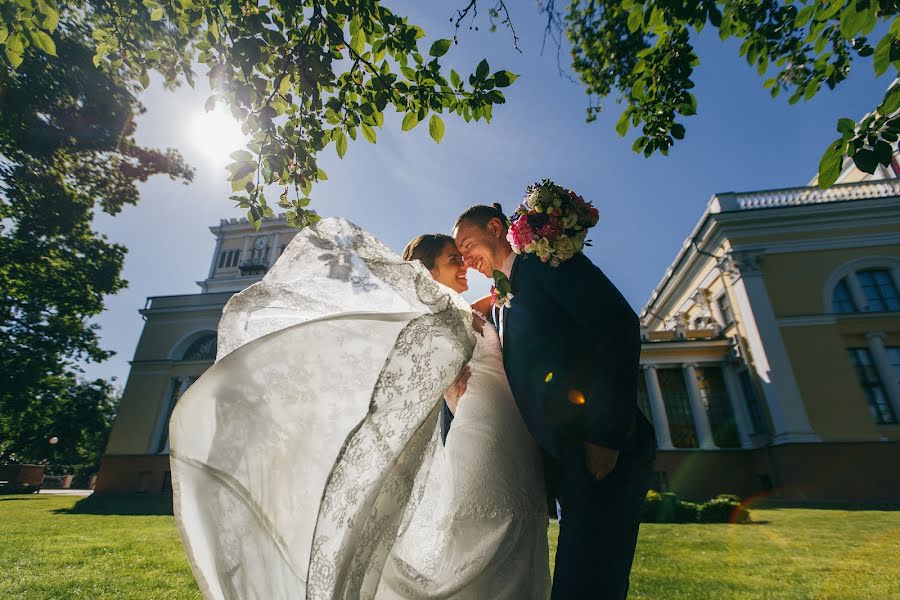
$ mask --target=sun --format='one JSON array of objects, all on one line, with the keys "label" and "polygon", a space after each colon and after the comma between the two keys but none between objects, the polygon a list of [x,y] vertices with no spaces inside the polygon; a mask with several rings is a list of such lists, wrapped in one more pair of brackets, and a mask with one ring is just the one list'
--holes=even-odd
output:
[{"label": "sun", "polygon": [[194,118],[191,124],[191,137],[194,145],[213,162],[221,164],[228,162],[228,155],[246,144],[247,138],[243,133],[238,123],[229,113],[223,103],[219,102],[212,111],[201,113]]}]

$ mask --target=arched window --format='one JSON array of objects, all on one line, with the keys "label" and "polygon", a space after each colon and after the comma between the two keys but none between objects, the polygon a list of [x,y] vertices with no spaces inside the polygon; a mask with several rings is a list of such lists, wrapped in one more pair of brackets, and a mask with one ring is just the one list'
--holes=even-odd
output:
[{"label": "arched window", "polygon": [[181,360],[186,361],[214,361],[216,356],[217,348],[217,338],[216,334],[207,334],[192,342],[185,352]]},{"label": "arched window", "polygon": [[842,314],[865,312],[893,312],[900,311],[900,294],[897,289],[900,285],[900,259],[892,257],[872,257],[854,261],[844,265],[833,273],[826,286],[824,302],[827,312]]}]

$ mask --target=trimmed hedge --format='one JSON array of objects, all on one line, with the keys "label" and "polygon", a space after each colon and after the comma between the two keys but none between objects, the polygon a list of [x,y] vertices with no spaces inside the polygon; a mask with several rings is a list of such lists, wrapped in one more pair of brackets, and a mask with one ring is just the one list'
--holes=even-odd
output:
[{"label": "trimmed hedge", "polygon": [[649,523],[751,523],[749,511],[742,504],[737,496],[724,494],[700,504],[682,500],[672,493],[660,493],[650,490],[647,495],[643,509],[643,515],[642,522]]}]

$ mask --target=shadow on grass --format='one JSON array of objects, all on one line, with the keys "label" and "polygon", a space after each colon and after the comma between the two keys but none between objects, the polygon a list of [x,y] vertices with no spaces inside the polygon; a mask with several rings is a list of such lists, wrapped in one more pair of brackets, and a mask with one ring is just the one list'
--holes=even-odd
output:
[{"label": "shadow on grass", "polygon": [[773,510],[782,509],[838,510],[845,511],[874,511],[893,512],[900,511],[900,504],[896,503],[854,503],[832,502],[818,502],[786,501],[771,499],[764,500],[746,505],[750,510],[757,509]]},{"label": "shadow on grass", "polygon": [[80,514],[103,515],[139,516],[156,515],[173,515],[172,500],[171,496],[141,496],[137,495],[115,496],[92,495],[77,502],[70,508],[53,511],[58,514]]}]

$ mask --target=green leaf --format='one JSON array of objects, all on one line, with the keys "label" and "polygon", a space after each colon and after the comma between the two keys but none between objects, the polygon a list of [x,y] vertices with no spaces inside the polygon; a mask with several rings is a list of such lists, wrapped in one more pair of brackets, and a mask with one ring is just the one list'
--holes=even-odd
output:
[{"label": "green leaf", "polygon": [[402,122],[402,131],[407,131],[413,129],[418,123],[418,117],[414,111],[407,112],[407,113]]},{"label": "green leaf", "polygon": [[887,93],[881,104],[878,108],[878,112],[882,115],[886,116],[891,115],[900,107],[900,85],[894,85]]},{"label": "green leaf", "polygon": [[622,113],[616,124],[615,129],[621,138],[627,133],[630,125],[630,113],[626,108]]},{"label": "green leaf", "polygon": [[856,33],[860,31],[864,24],[866,19],[866,12],[859,10],[858,4],[855,0],[851,0],[847,7],[841,12],[840,21],[840,30],[842,37],[848,40],[853,39]]},{"label": "green leaf", "polygon": [[353,35],[351,39],[350,46],[353,51],[358,55],[362,55],[365,49],[366,39],[363,31],[360,29]]},{"label": "green leaf", "polygon": [[430,56],[435,57],[440,57],[447,53],[452,43],[451,39],[439,39],[433,43],[429,51]]},{"label": "green leaf", "polygon": [[854,134],[855,132],[856,123],[852,119],[846,118],[841,118],[838,120],[837,131],[842,134]]},{"label": "green leaf", "polygon": [[243,150],[238,150],[229,154],[229,157],[236,162],[245,163],[253,163],[253,156],[249,151]]},{"label": "green leaf", "polygon": [[328,180],[328,177],[325,171],[320,168],[317,168],[317,173],[316,177],[318,181],[324,181]]},{"label": "green leaf", "polygon": [[150,15],[151,21],[159,21],[163,18],[164,14],[164,9],[161,7],[157,7],[152,10]]},{"label": "green leaf", "polygon": [[429,132],[431,136],[436,142],[440,143],[445,131],[445,126],[441,118],[437,115],[432,115],[429,124]]},{"label": "green leaf", "polygon": [[5,26],[1,25],[0,26],[0,44],[4,43],[8,37],[8,31]]},{"label": "green leaf", "polygon": [[680,140],[684,139],[685,134],[685,130],[684,126],[678,123],[674,123],[671,129],[671,133],[673,138]]},{"label": "green leaf", "polygon": [[239,164],[239,166],[234,169],[231,176],[229,177],[229,181],[236,182],[243,182],[243,179],[254,172],[257,168],[257,164],[252,162],[244,162]]},{"label": "green leaf", "polygon": [[876,168],[879,162],[875,151],[867,149],[860,149],[853,155],[853,161],[858,168],[865,173],[874,174]]},{"label": "green leaf", "polygon": [[47,54],[53,56],[57,56],[55,43],[51,37],[45,32],[40,30],[32,31],[32,39],[37,47],[44,51]]},{"label": "green leaf", "polygon": [[809,22],[813,15],[815,9],[815,5],[811,4],[802,8],[800,10],[795,18],[795,27],[799,28],[803,28]]},{"label": "green leaf", "polygon": [[347,138],[342,131],[336,141],[336,149],[339,157],[343,158],[347,150]]},{"label": "green leaf", "polygon": [[486,59],[482,59],[478,65],[476,69],[475,76],[478,81],[484,81],[489,73],[489,65]]},{"label": "green leaf", "polygon": [[876,76],[880,76],[886,72],[891,62],[891,51],[895,38],[891,35],[885,35],[879,42],[876,47],[873,60],[873,65]]},{"label": "green leaf", "polygon": [[501,88],[510,86],[519,76],[517,75],[505,70],[501,70],[494,74],[494,81],[496,86]]},{"label": "green leaf", "polygon": [[52,32],[57,28],[59,21],[59,13],[52,7],[46,4],[43,9],[44,17],[40,25],[47,31]]},{"label": "green leaf", "polygon": [[22,62],[23,60],[23,54],[19,52],[14,51],[8,44],[5,49],[7,57],[10,63],[14,69],[18,67]]},{"label": "green leaf", "polygon": [[627,18],[627,26],[630,33],[636,33],[643,23],[643,15],[642,6],[637,6],[632,9]]},{"label": "green leaf", "polygon": [[451,69],[450,80],[452,85],[457,88],[461,88],[462,82],[460,75],[456,71]]},{"label": "green leaf", "polygon": [[150,83],[149,75],[147,71],[143,70],[139,76],[139,80],[142,86],[145,90],[149,87]]},{"label": "green leaf", "polygon": [[371,143],[376,143],[376,133],[374,129],[369,125],[365,123],[361,123],[361,127],[364,138]]},{"label": "green leaf", "polygon": [[828,148],[822,157],[819,164],[819,175],[818,186],[823,189],[830,187],[837,179],[841,172],[846,145],[842,140],[835,140]]}]

